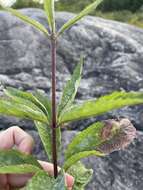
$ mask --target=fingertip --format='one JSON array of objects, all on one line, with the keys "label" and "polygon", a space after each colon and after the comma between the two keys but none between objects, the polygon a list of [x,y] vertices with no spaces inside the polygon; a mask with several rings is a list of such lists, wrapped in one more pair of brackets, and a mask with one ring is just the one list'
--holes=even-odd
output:
[{"label": "fingertip", "polygon": [[28,134],[27,135],[24,139],[23,137],[23,139],[19,145],[18,148],[21,152],[23,152],[27,154],[31,154],[34,146],[34,141],[32,137]]},{"label": "fingertip", "polygon": [[1,132],[0,135],[0,148],[3,149],[9,149],[14,148],[12,147],[16,145],[16,147],[18,150],[26,153],[29,154],[31,153],[34,145],[34,141],[32,137],[27,133],[23,130],[17,126],[13,126],[11,127],[6,130]]},{"label": "fingertip", "polygon": [[[42,166],[44,170],[48,172],[52,177],[53,175],[53,164],[47,162],[41,161],[39,161],[40,165]],[[68,189],[68,190],[72,190],[74,185],[74,180],[73,176],[69,175],[70,174],[65,173],[65,182]],[[58,171],[60,171],[60,169],[58,166]]]},{"label": "fingertip", "polygon": [[27,154],[31,154],[32,151],[34,146],[34,141],[33,137],[19,127],[17,126],[13,126],[12,128],[13,134],[13,138],[14,142],[17,146],[18,150]]},{"label": "fingertip", "polygon": [[68,188],[68,190],[72,190],[72,188],[74,184],[74,180],[73,176],[69,175],[70,174],[65,174],[66,184]]}]

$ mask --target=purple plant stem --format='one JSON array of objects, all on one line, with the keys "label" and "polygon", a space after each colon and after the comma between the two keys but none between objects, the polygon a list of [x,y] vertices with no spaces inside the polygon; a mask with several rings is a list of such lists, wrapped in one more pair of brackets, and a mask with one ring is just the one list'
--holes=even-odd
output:
[{"label": "purple plant stem", "polygon": [[58,174],[57,157],[56,136],[56,129],[57,125],[56,116],[56,39],[53,37],[52,36],[51,43],[51,55],[52,71],[52,121],[51,125],[52,129],[52,155],[53,159],[54,173],[54,177],[57,178]]}]

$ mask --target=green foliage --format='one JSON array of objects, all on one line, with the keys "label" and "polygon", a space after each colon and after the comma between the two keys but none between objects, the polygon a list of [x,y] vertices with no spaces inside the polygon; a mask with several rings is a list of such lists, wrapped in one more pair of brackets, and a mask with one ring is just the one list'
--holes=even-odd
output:
[{"label": "green foliage", "polygon": [[[126,10],[133,11],[137,11],[143,4],[143,0],[119,0],[121,1],[113,0],[104,0],[102,4],[98,7],[98,10],[105,11],[103,12],[116,11]],[[95,0],[78,0],[78,2],[75,0],[71,0],[69,1],[65,0],[61,0],[57,2],[57,9],[63,11],[78,12],[80,12],[83,8],[84,7],[88,5],[88,4],[93,2]]]},{"label": "green foliage", "polygon": [[134,13],[132,17],[126,21],[129,23],[127,24],[131,24],[141,28],[143,28],[143,14],[141,10],[140,12]]},{"label": "green foliage", "polygon": [[14,150],[0,150],[0,164],[1,166],[10,165],[14,165],[29,164],[34,165],[40,168],[41,168],[40,164],[37,161],[33,156],[26,154],[22,153],[19,151],[12,149]]},{"label": "green foliage", "polygon": [[62,97],[60,103],[59,102],[58,113],[58,117],[60,117],[62,111],[63,113],[70,105],[71,107],[72,102],[74,101],[75,97],[76,94],[80,83],[81,77],[83,66],[83,58],[80,59],[80,64],[77,65],[75,69],[71,78],[72,79],[68,81],[63,91]]},{"label": "green foliage", "polygon": [[121,10],[123,11],[116,11],[106,12],[98,11],[93,15],[104,18],[105,19],[114,20],[127,23],[133,25],[137,26],[138,27],[143,28],[143,15],[142,11],[138,11],[134,13],[130,12],[132,11],[125,10]]},{"label": "green foliage", "polygon": [[1,174],[12,173],[20,173],[18,174],[26,173],[30,173],[37,172],[42,169],[40,165],[34,157],[30,155],[27,155],[18,151],[13,149],[14,150],[0,150],[0,172]]},{"label": "green foliage", "polygon": [[24,15],[18,11],[14,9],[10,8],[4,8],[4,11],[5,9],[8,13],[9,12],[23,21],[31,25],[48,36],[49,36],[49,34],[47,30],[42,24],[37,21],[32,19],[29,17],[25,15]]},{"label": "green foliage", "polygon": [[[50,101],[48,96],[46,96],[48,95],[43,92],[39,90],[34,91],[33,93],[36,98],[46,109],[48,113],[49,124],[51,122],[51,118],[52,116],[51,117],[52,113],[51,112],[52,108],[51,101]],[[47,113],[46,114],[47,116]]]},{"label": "green foliage", "polygon": [[[49,126],[43,123],[36,121],[35,120],[35,125],[37,129],[40,136],[41,140],[43,144],[48,157],[48,160],[51,161],[52,161],[52,157],[51,152],[52,154],[52,141],[51,137],[52,135],[51,130]],[[56,143],[57,141],[57,150],[59,155],[60,155],[61,147],[61,132],[60,128],[57,128],[56,130],[57,138]]]},{"label": "green foliage", "polygon": [[69,144],[65,153],[65,156],[66,160],[64,165],[64,169],[67,170],[70,166],[74,164],[82,158],[84,158],[90,156],[104,156],[106,155],[102,153],[98,151],[97,151],[99,146],[105,141],[105,140],[101,138],[102,131],[106,124],[99,122],[97,123],[96,123],[84,130],[74,137],[71,143]]},{"label": "green foliage", "polygon": [[93,170],[91,169],[86,169],[84,165],[79,161],[79,162],[76,163],[76,164],[69,168],[67,172],[73,176],[75,180],[73,190],[84,190],[84,188],[88,183],[91,179],[93,172]]},{"label": "green foliage", "polygon": [[14,3],[13,8],[19,9],[22,8],[27,8],[31,7],[38,8],[43,8],[43,5],[40,4],[31,0],[17,0],[15,4]]},{"label": "green foliage", "polygon": [[101,134],[103,127],[104,129],[105,124],[101,122],[97,122],[90,126],[86,129],[81,132],[73,138],[72,142],[69,144],[67,149],[65,153],[66,160],[75,154],[80,153],[86,151],[88,151],[97,150],[98,146],[105,141],[101,138]]},{"label": "green foliage", "polygon": [[[123,0],[119,1],[115,0],[104,0],[102,4],[103,5],[99,5],[96,11],[93,11],[89,14],[91,15],[101,17],[105,19],[115,20],[118,21],[123,22],[137,26],[143,28],[143,14],[140,10],[143,4],[143,0]],[[75,13],[79,13],[84,7],[93,2],[93,0],[78,0],[80,1],[72,0],[69,1],[65,0],[61,0],[56,3],[56,7],[58,11],[66,11]]]},{"label": "green foliage", "polygon": [[52,161],[51,150],[52,150],[51,137],[51,132],[50,127],[43,123],[36,121],[35,120],[35,125],[37,129],[42,142],[44,146],[44,148],[47,154],[49,162],[50,161]]},{"label": "green foliage", "polygon": [[[104,0],[101,6],[98,7],[98,10],[101,11],[108,12],[115,11],[119,11],[126,10],[134,12],[138,10],[143,4],[143,0],[119,0],[121,1],[113,0]],[[76,12],[80,12],[86,6],[91,3],[93,3],[94,0],[77,0],[79,1],[73,0],[69,0],[71,1],[65,0],[60,0],[56,2],[56,9],[59,11],[65,11]],[[32,0],[16,0],[18,1],[14,4],[14,8],[32,7],[34,7],[43,8],[41,7],[43,6],[38,3],[33,2]]]},{"label": "green foliage", "polygon": [[[49,105],[45,107],[45,105],[36,97],[31,93],[22,91],[11,87],[7,87],[4,91],[6,95],[12,99],[14,101],[18,103],[23,104],[27,106],[29,105],[32,109],[37,109],[38,107],[40,111],[41,110],[47,117],[49,121],[51,119],[49,113],[51,111],[50,109],[50,105]],[[36,92],[37,97],[38,96],[41,95],[42,97],[41,99],[45,99],[43,97],[40,93]],[[49,101],[48,103],[50,104]],[[35,104],[35,108],[34,106]],[[47,100],[48,102],[48,99]]]},{"label": "green foliage", "polygon": [[101,7],[100,6],[101,10],[106,11],[111,11],[115,10],[120,11],[118,10],[123,10],[127,9],[125,10],[135,11],[139,9],[143,4],[143,0],[119,0],[121,1],[113,0],[104,0],[104,2],[102,6]]},{"label": "green foliage", "polygon": [[85,16],[87,15],[97,8],[97,6],[104,0],[97,0],[95,1],[89,5],[76,16],[70,20],[62,26],[58,33],[58,35],[62,34],[62,33],[73,25],[80,20]]},{"label": "green foliage", "polygon": [[98,151],[94,150],[91,151],[85,151],[77,153],[76,153],[72,156],[68,158],[65,162],[63,167],[66,172],[69,168],[80,160],[87,157],[92,156],[101,157],[106,155]]},{"label": "green foliage", "polygon": [[56,180],[54,180],[53,188],[51,189],[56,190],[60,190],[58,189],[63,190],[67,190],[65,182],[65,178],[63,170],[61,173],[60,171],[60,173]]},{"label": "green foliage", "polygon": [[[140,9],[141,8],[143,4],[143,0],[123,0],[119,1],[115,0],[104,0],[102,4],[102,5],[97,8],[97,11],[93,11],[89,14],[96,16],[102,17],[102,18],[114,20],[123,22],[143,28],[142,10],[141,12]],[[75,13],[78,13],[85,8],[88,4],[93,2],[95,0],[78,0],[80,1],[72,0],[69,1],[65,0],[60,0],[56,2],[56,10],[59,11],[67,11]],[[14,6],[14,8],[34,7],[42,8],[41,4],[33,2],[34,1],[29,0],[25,1],[26,0],[18,0]]]},{"label": "green foliage", "polygon": [[0,114],[6,115],[13,116],[20,118],[24,118],[27,119],[40,121],[45,123],[49,122],[48,121],[46,117],[41,111],[32,109],[32,108],[23,104],[17,103],[16,102],[9,99],[5,99],[1,98],[0,101]]},{"label": "green foliage", "polygon": [[55,15],[54,8],[54,0],[44,0],[44,8],[48,18],[48,21],[51,31],[55,32],[55,17],[54,13]]},{"label": "green foliage", "polygon": [[101,17],[105,19],[115,20],[118,21],[123,22],[127,22],[134,17],[134,14],[132,12],[125,10],[121,10],[123,11],[117,11],[107,12],[97,11],[95,15],[96,16]]},{"label": "green foliage", "polygon": [[143,103],[143,93],[133,92],[114,92],[114,93],[104,96],[103,96],[98,99],[96,99],[88,101],[83,102],[82,104],[76,105],[71,106],[67,111],[63,113],[59,119],[59,123],[63,123],[76,120],[82,119],[90,117],[97,116],[112,110],[121,108],[125,106],[129,106]]},{"label": "green foliage", "polygon": [[20,174],[31,173],[35,173],[41,170],[37,167],[33,165],[29,164],[25,164],[21,163],[21,165],[17,165],[11,164],[13,165],[7,165],[0,167],[0,174]]},{"label": "green foliage", "polygon": [[65,185],[65,181],[63,173],[60,174],[57,179],[53,179],[55,178],[49,176],[46,172],[42,171],[39,172],[30,180],[25,189],[26,190],[46,190],[44,189],[49,190],[67,190],[66,186]]},{"label": "green foliage", "polygon": [[87,6],[95,1],[96,0],[83,0],[85,1],[81,0],[78,1],[74,0],[69,0],[71,1],[63,0],[59,0],[61,1],[57,1],[56,5],[56,9],[59,11],[66,11],[70,12],[79,13],[81,11]]}]

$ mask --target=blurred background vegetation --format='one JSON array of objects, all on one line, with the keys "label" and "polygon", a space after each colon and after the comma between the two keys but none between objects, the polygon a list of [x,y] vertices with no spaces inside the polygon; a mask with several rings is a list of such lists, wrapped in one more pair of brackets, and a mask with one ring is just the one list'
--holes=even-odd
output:
[{"label": "blurred background vegetation", "polygon": [[[115,20],[131,24],[138,26],[143,28],[143,0],[104,0],[104,1],[101,6],[99,6],[97,10],[91,13],[93,14],[90,15],[93,15],[101,17],[107,19]],[[67,11],[71,12],[76,13],[80,12],[85,6],[93,2],[95,0],[60,0],[56,2],[56,7],[57,11]],[[18,0],[16,4],[15,3],[14,8],[34,7],[42,8],[42,6],[40,4],[32,2],[32,0]]]}]

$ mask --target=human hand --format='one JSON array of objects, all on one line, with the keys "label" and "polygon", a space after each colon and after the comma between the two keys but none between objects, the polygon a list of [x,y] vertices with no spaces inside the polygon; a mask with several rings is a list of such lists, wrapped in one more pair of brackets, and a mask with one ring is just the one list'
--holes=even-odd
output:
[{"label": "human hand", "polygon": [[[12,146],[16,146],[19,151],[26,153],[31,154],[33,148],[34,142],[32,137],[28,134],[18,127],[11,127],[6,130],[1,132],[0,133],[0,149],[10,149],[14,147]],[[2,175],[1,173],[0,178],[0,190],[12,190],[16,188],[24,187],[25,186],[27,182],[32,176],[31,174],[12,174]],[[45,171],[46,171],[51,175],[53,175],[53,165],[50,163],[42,161],[39,161],[39,162]],[[67,174],[65,174],[65,179],[68,190],[72,190],[72,189],[74,182],[74,178],[71,176]]]}]

